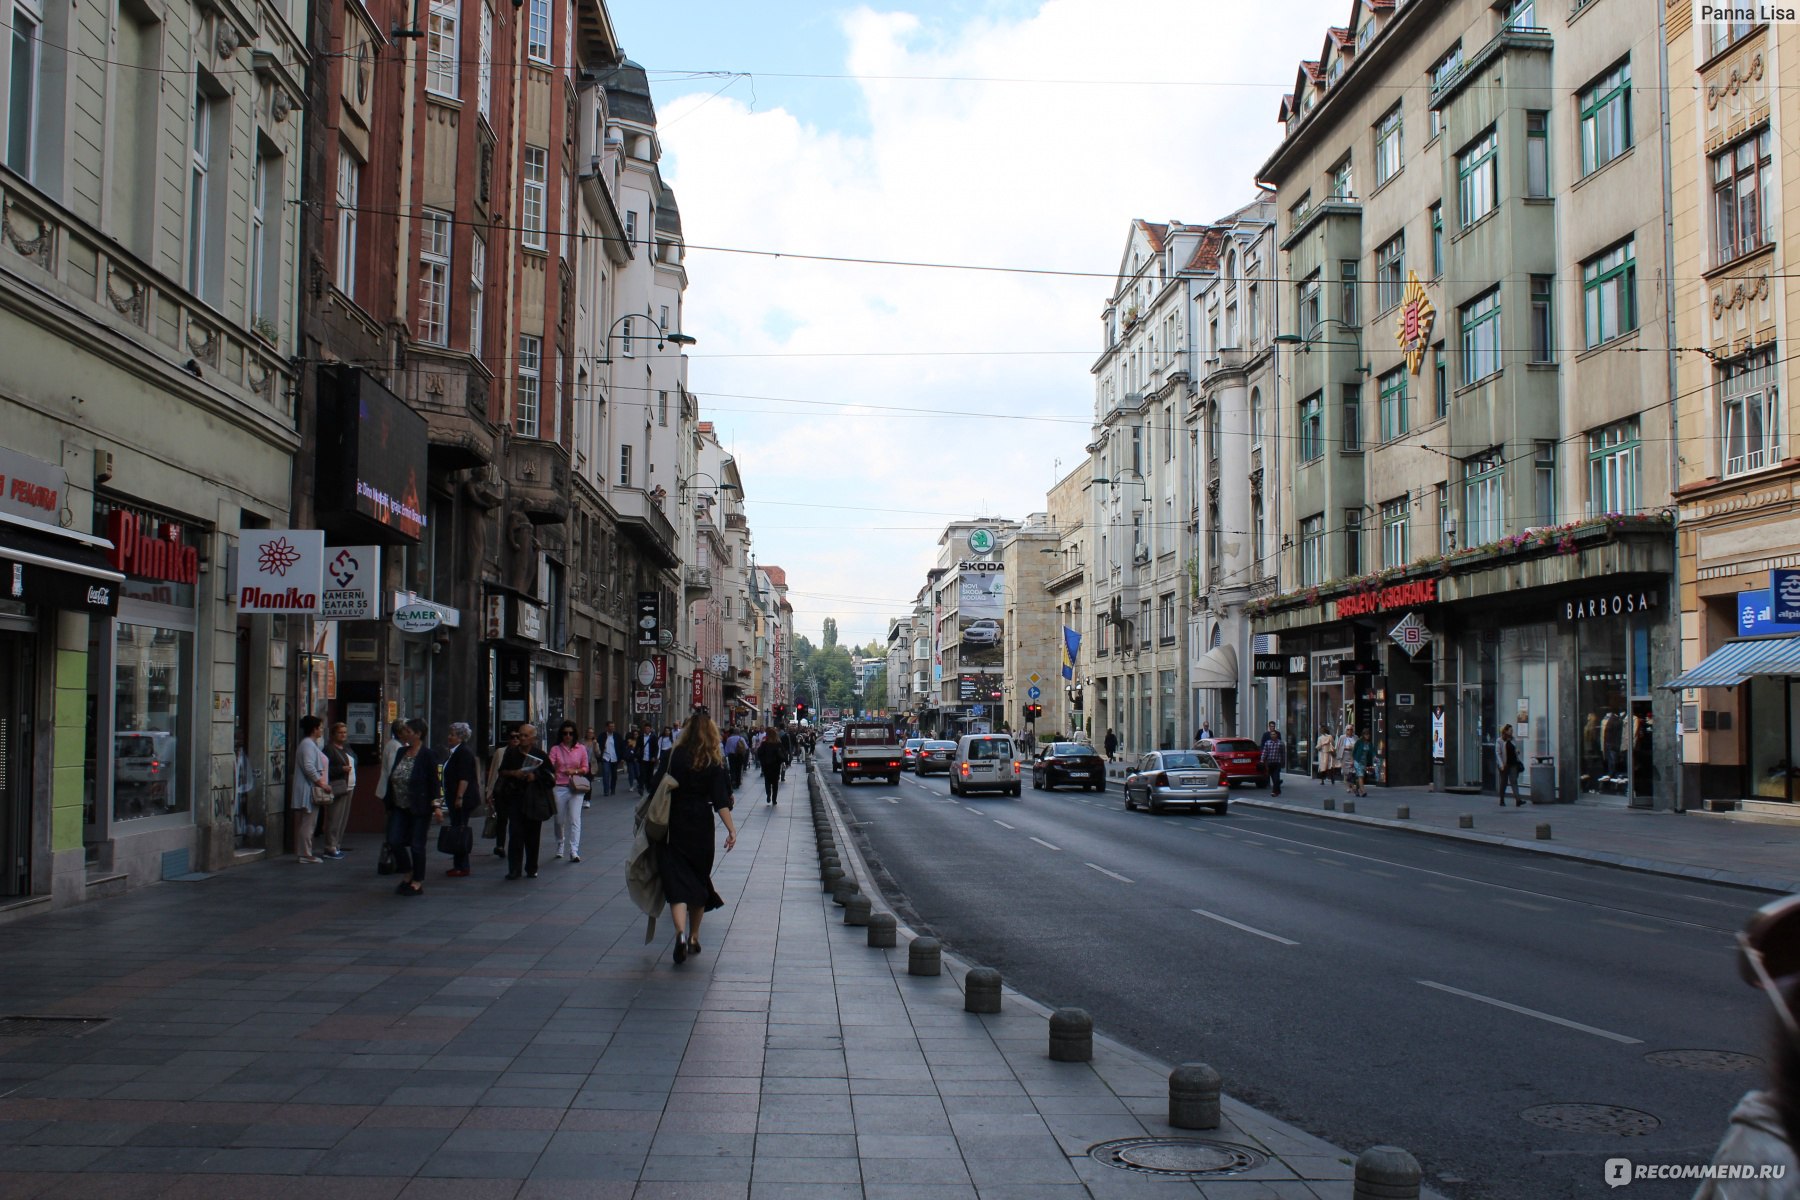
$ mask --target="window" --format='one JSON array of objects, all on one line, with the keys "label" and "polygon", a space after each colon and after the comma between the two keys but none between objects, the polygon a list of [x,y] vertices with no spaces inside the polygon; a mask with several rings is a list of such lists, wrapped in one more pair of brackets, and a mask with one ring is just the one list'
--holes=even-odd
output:
[{"label": "window", "polygon": [[1636,328],[1634,239],[1629,239],[1583,264],[1585,345],[1590,349]]},{"label": "window", "polygon": [[1497,130],[1492,126],[1458,155],[1459,201],[1459,219],[1461,227],[1466,228],[1490,213],[1497,204]]},{"label": "window", "polygon": [[1302,464],[1318,460],[1323,453],[1322,412],[1322,394],[1316,393],[1302,401],[1300,405],[1299,457]]},{"label": "window", "polygon": [[1146,598],[1140,602],[1137,626],[1140,636],[1140,648],[1149,648],[1152,642],[1151,615],[1152,601]]},{"label": "window", "polygon": [[1362,450],[1362,438],[1359,385],[1344,385],[1342,392],[1342,417],[1341,450],[1349,452]]},{"label": "window", "polygon": [[493,19],[492,12],[485,2],[479,3],[480,19],[478,30],[478,60],[477,89],[478,111],[482,117],[491,119]]},{"label": "window", "polygon": [[1434,418],[1442,418],[1448,415],[1450,403],[1450,387],[1448,381],[1447,355],[1444,343],[1439,342],[1433,349],[1434,411]]},{"label": "window", "polygon": [[1131,430],[1131,469],[1141,477],[1141,469],[1144,464],[1143,425],[1132,425]]},{"label": "window", "polygon": [[421,341],[439,346],[448,344],[448,308],[453,224],[451,214],[427,209],[423,215],[421,226],[420,299],[418,334]]},{"label": "window", "polygon": [[[1431,67],[1428,73],[1429,90],[1434,94],[1451,81],[1460,71],[1463,65],[1462,48],[1459,41]],[[1438,136],[1443,127],[1442,112],[1434,106],[1429,108],[1428,131],[1428,141]]]},{"label": "window", "polygon": [[1733,475],[1762,469],[1778,463],[1781,457],[1779,389],[1774,348],[1767,348],[1723,367],[1720,373],[1722,396],[1721,428],[1723,437],[1724,474]]},{"label": "window", "polygon": [[1248,345],[1253,346],[1258,344],[1261,329],[1260,318],[1259,287],[1255,284],[1251,284],[1248,289],[1247,314],[1247,325]]},{"label": "window", "polygon": [[278,283],[279,269],[271,273],[269,265],[280,261],[280,236],[282,208],[281,158],[259,145],[256,156],[249,235],[248,292],[249,317],[253,321],[277,321],[280,311],[282,290]]},{"label": "window", "polygon": [[1530,297],[1530,361],[1534,363],[1551,363],[1554,359],[1554,332],[1552,298],[1552,277],[1545,275],[1531,275],[1529,279]]},{"label": "window", "polygon": [[1761,248],[1772,241],[1774,206],[1771,191],[1771,132],[1767,126],[1755,135],[1712,157],[1713,207],[1716,242],[1715,261],[1720,264]]},{"label": "window", "polygon": [[1265,508],[1262,494],[1258,492],[1252,496],[1252,516],[1251,545],[1255,574],[1259,577],[1263,575],[1265,524]]},{"label": "window", "polygon": [[1757,25],[1749,21],[1723,21],[1706,24],[1709,55],[1716,55],[1748,36]]},{"label": "window", "polygon": [[559,232],[559,255],[566,262],[570,255],[571,232],[572,225],[570,203],[571,192],[569,175],[566,169],[559,169],[559,181],[558,204],[556,209]]},{"label": "window", "polygon": [[1490,377],[1500,371],[1500,292],[1497,285],[1461,309],[1462,382],[1465,386]]},{"label": "window", "polygon": [[522,437],[535,438],[540,437],[541,362],[542,338],[531,335],[521,335],[519,343],[517,394],[515,409],[515,433]]},{"label": "window", "polygon": [[1380,412],[1381,442],[1390,442],[1408,433],[1407,376],[1406,369],[1402,367],[1384,374],[1378,381],[1380,394],[1379,405]]},{"label": "window", "polygon": [[1375,127],[1375,158],[1374,165],[1376,186],[1379,187],[1400,171],[1403,162],[1402,125],[1402,108],[1398,103],[1380,118]]},{"label": "window", "polygon": [[1330,171],[1330,200],[1348,200],[1354,198],[1353,180],[1351,159],[1347,155]]},{"label": "window", "polygon": [[526,146],[523,158],[524,184],[522,218],[522,244],[530,248],[543,251],[546,247],[547,151],[542,148]]},{"label": "window", "polygon": [[1363,542],[1362,511],[1358,508],[1345,509],[1344,523],[1345,545],[1345,575],[1352,577],[1361,575],[1364,569],[1362,548]]},{"label": "window", "polygon": [[1439,553],[1449,555],[1455,548],[1456,538],[1449,496],[1449,486],[1447,482],[1440,482],[1435,485],[1436,504],[1438,517],[1439,541]]},{"label": "window", "polygon": [[1584,176],[1605,165],[1625,152],[1632,145],[1630,100],[1631,92],[1630,63],[1626,60],[1613,68],[1580,93],[1579,102],[1581,171]]},{"label": "window", "polygon": [[622,487],[633,487],[633,446],[627,443],[620,446],[618,485]]},{"label": "window", "polygon": [[459,17],[457,0],[433,0],[427,21],[426,54],[426,86],[429,91],[450,97],[459,96]]},{"label": "window", "polygon": [[1311,205],[1310,192],[1303,194],[1290,208],[1290,229],[1296,229],[1302,225],[1310,212]]},{"label": "window", "polygon": [[1509,30],[1518,30],[1533,29],[1537,27],[1535,17],[1535,0],[1508,0],[1503,7],[1502,28]]},{"label": "window", "polygon": [[1442,202],[1432,204],[1429,211],[1431,234],[1431,269],[1433,278],[1441,278],[1444,270],[1444,230]]},{"label": "window", "polygon": [[1401,567],[1410,562],[1410,505],[1407,497],[1403,496],[1383,503],[1380,510],[1381,526],[1382,561],[1381,565],[1385,568]]},{"label": "window", "polygon": [[1341,260],[1340,265],[1340,281],[1341,285],[1340,310],[1342,322],[1347,325],[1360,325],[1358,297],[1358,263],[1354,260]]},{"label": "window", "polygon": [[1476,546],[1497,541],[1504,532],[1502,490],[1504,459],[1498,450],[1464,462],[1464,497],[1462,531],[1463,545]]},{"label": "window", "polygon": [[1638,478],[1640,449],[1639,418],[1633,417],[1588,433],[1588,515],[1594,516],[1612,513],[1632,513],[1638,509]]},{"label": "window", "polygon": [[1253,388],[1250,398],[1250,409],[1252,448],[1259,448],[1263,445],[1264,431],[1264,415],[1260,389]]},{"label": "window", "polygon": [[355,278],[357,259],[358,208],[361,164],[347,144],[340,144],[335,198],[338,210],[336,279],[339,289],[346,295],[355,298]]},{"label": "window", "polygon": [[228,184],[223,173],[215,185],[212,171],[221,151],[228,147],[230,127],[228,111],[221,113],[225,103],[211,95],[200,77],[195,77],[190,145],[190,184],[188,220],[188,291],[212,304],[217,302],[219,289],[212,282],[219,272],[224,230],[215,208]]},{"label": "window", "polygon": [[667,427],[669,410],[669,394],[667,390],[660,390],[658,394],[657,419],[659,427]]},{"label": "window", "polygon": [[628,209],[625,214],[624,225],[625,240],[628,248],[636,244],[637,214],[636,210]]},{"label": "window", "polygon": [[1556,497],[1556,442],[1552,440],[1539,440],[1536,444],[1534,463],[1537,523],[1541,525],[1553,525],[1556,521],[1557,508]]},{"label": "window", "polygon": [[1208,503],[1206,533],[1207,561],[1208,569],[1207,576],[1209,583],[1218,582],[1222,579],[1222,528],[1223,520],[1221,506],[1216,498]]},{"label": "window", "polygon": [[1162,644],[1166,645],[1175,643],[1177,637],[1176,626],[1176,606],[1174,593],[1166,593],[1159,598],[1159,637]]},{"label": "window", "polygon": [[1324,581],[1325,561],[1325,534],[1323,513],[1300,520],[1299,527],[1301,550],[1301,586],[1316,586]]},{"label": "window", "polygon": [[1398,305],[1403,297],[1405,286],[1405,241],[1403,230],[1378,247],[1375,253],[1377,311],[1384,312]]},{"label": "window", "polygon": [[550,35],[550,0],[529,0],[529,12],[527,42],[528,57],[540,62],[549,63],[551,54]]},{"label": "window", "polygon": [[476,236],[472,238],[469,292],[469,347],[472,353],[479,354],[483,352],[484,336],[484,294],[486,270],[486,245],[482,237]]},{"label": "window", "polygon": [[41,62],[41,23],[32,11],[16,3],[12,8],[13,25],[11,42],[8,123],[5,161],[8,168],[27,179],[33,176],[34,139],[39,118],[39,77]]},{"label": "window", "polygon": [[1300,331],[1301,337],[1310,338],[1316,335],[1321,322],[1320,273],[1316,270],[1298,285],[1297,305]]},{"label": "window", "polygon": [[621,321],[619,334],[623,356],[631,358],[634,354],[634,335],[635,317],[627,316]]},{"label": "window", "polygon": [[1527,159],[1526,182],[1526,196],[1536,198],[1548,198],[1549,193],[1548,113],[1543,111],[1529,111],[1525,114]]}]

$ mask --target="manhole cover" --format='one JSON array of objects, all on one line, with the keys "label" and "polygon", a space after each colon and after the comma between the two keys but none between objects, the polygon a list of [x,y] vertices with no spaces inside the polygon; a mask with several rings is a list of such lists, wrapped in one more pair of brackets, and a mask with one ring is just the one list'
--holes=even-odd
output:
[{"label": "manhole cover", "polygon": [[1642,1136],[1654,1131],[1661,1125],[1659,1119],[1646,1112],[1619,1106],[1581,1103],[1539,1105],[1521,1112],[1522,1119],[1546,1127],[1572,1133]]},{"label": "manhole cover", "polygon": [[111,1018],[78,1016],[0,1016],[0,1037],[78,1037],[108,1022]]},{"label": "manhole cover", "polygon": [[1676,1049],[1651,1052],[1645,1055],[1646,1061],[1658,1065],[1714,1073],[1732,1073],[1756,1070],[1762,1066],[1762,1060],[1754,1056],[1733,1052],[1693,1049]]},{"label": "manhole cover", "polygon": [[1102,1143],[1090,1148],[1089,1158],[1117,1168],[1153,1175],[1204,1178],[1229,1176],[1261,1166],[1266,1160],[1265,1156],[1249,1148],[1227,1143],[1185,1138],[1129,1138]]}]

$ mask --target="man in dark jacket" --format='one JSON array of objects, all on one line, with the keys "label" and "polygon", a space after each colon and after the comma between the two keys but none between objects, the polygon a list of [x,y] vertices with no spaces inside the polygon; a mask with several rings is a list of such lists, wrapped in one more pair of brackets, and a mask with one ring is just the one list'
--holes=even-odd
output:
[{"label": "man in dark jacket", "polygon": [[1114,761],[1119,745],[1119,740],[1115,732],[1109,728],[1104,736],[1104,749],[1108,761]]},{"label": "man in dark jacket", "polygon": [[508,881],[524,877],[537,877],[542,823],[555,814],[555,802],[553,794],[554,773],[537,741],[535,727],[527,724],[518,727],[518,744],[509,747],[501,763],[499,776],[507,784],[509,821],[508,838]]},{"label": "man in dark jacket", "polygon": [[1282,769],[1285,764],[1286,750],[1285,744],[1275,722],[1270,721],[1261,742],[1261,762],[1268,776],[1272,796],[1280,796],[1282,781]]},{"label": "man in dark jacket", "polygon": [[778,803],[777,795],[785,766],[785,754],[780,739],[772,733],[763,739],[755,752],[764,783],[766,802],[770,804]]},{"label": "man in dark jacket", "polygon": [[[448,735],[448,750],[443,766],[443,781],[448,824],[453,827],[466,827],[482,802],[480,771],[471,745],[472,729],[465,721],[450,724]],[[452,868],[446,873],[450,877],[467,877],[470,873],[470,859],[467,853],[454,855]]]}]

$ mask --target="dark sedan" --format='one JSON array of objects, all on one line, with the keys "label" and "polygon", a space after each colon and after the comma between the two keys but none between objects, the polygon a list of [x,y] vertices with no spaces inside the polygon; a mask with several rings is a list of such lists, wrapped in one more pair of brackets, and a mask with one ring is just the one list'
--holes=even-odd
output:
[{"label": "dark sedan", "polygon": [[1201,740],[1195,745],[1198,751],[1211,754],[1217,763],[1223,780],[1228,788],[1241,783],[1255,787],[1265,787],[1268,783],[1267,772],[1261,761],[1261,746],[1251,738],[1221,737]]},{"label": "dark sedan", "polygon": [[956,742],[945,740],[924,740],[919,748],[914,763],[915,773],[919,776],[934,773],[950,774],[952,761],[956,748]]},{"label": "dark sedan", "polygon": [[1032,787],[1037,790],[1052,790],[1060,784],[1076,784],[1084,790],[1104,791],[1106,786],[1105,762],[1092,746],[1076,742],[1055,742],[1043,747],[1032,764]]}]

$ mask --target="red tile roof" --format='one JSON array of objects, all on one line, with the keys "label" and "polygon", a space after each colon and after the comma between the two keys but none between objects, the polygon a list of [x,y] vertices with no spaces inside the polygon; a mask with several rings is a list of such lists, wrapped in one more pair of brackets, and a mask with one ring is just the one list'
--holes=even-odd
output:
[{"label": "red tile roof", "polygon": [[1161,253],[1170,227],[1166,224],[1156,224],[1139,219],[1134,223],[1143,230],[1151,244],[1153,252]]},{"label": "red tile roof", "polygon": [[772,585],[778,587],[787,587],[787,580],[784,569],[778,566],[765,564],[759,564],[761,570],[766,573]]},{"label": "red tile roof", "polygon": [[1216,271],[1219,266],[1221,252],[1226,240],[1225,231],[1219,228],[1214,227],[1206,229],[1185,269],[1190,270]]}]

